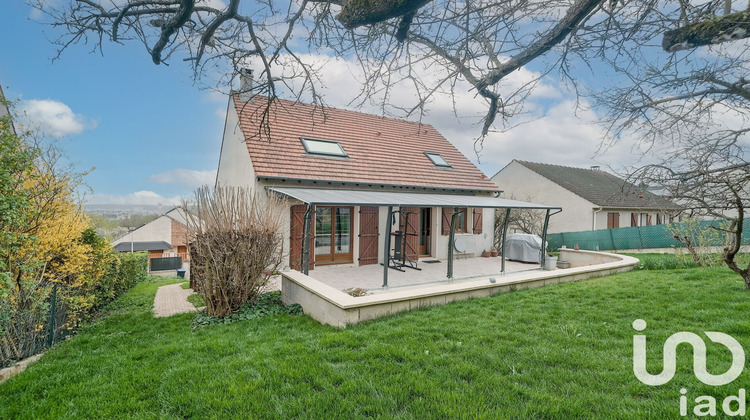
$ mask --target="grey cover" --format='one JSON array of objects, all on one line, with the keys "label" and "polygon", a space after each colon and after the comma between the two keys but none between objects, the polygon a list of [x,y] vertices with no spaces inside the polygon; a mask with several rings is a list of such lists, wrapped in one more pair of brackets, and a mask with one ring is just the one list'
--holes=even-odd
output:
[{"label": "grey cover", "polygon": [[506,240],[506,247],[505,257],[510,260],[532,263],[541,263],[541,253],[540,255],[542,240],[538,235],[530,234],[523,234],[517,233],[509,235]]}]

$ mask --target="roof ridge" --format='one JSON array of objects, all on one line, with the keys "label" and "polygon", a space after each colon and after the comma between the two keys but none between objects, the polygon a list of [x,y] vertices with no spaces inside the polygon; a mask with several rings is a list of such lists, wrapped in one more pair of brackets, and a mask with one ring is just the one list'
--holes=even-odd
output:
[{"label": "roof ridge", "polygon": [[[370,117],[374,117],[382,119],[402,122],[431,128],[437,131],[432,124],[419,121],[413,121],[402,118],[369,113],[359,110],[327,105],[325,104],[317,104],[283,98],[277,96],[272,100],[272,104],[276,100],[290,103],[293,106],[297,105],[320,108],[337,111],[354,113]],[[235,102],[247,104],[249,102],[239,100],[238,92],[231,92],[235,97]],[[268,98],[266,95],[257,95],[253,98]]]}]

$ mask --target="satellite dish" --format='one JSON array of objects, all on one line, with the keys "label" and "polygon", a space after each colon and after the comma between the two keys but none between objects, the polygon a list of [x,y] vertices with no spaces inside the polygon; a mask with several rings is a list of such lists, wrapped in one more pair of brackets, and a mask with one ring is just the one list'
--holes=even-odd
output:
[{"label": "satellite dish", "polygon": [[465,240],[461,238],[459,238],[454,240],[454,247],[456,251],[461,252],[462,252],[466,251],[467,245]]}]

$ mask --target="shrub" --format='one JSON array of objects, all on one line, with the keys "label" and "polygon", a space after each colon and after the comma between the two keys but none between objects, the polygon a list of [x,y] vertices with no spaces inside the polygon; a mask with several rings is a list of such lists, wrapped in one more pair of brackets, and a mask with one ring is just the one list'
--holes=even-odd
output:
[{"label": "shrub", "polygon": [[117,291],[120,293],[128,290],[140,282],[146,279],[148,271],[148,253],[144,251],[143,252],[125,253],[119,254],[120,262],[120,266],[117,275]]},{"label": "shrub", "polygon": [[240,310],[242,306],[255,301],[273,272],[281,265],[283,253],[282,220],[284,205],[281,199],[275,196],[256,195],[250,190],[238,187],[219,187],[212,189],[205,187],[196,191],[196,200],[192,217],[188,218],[189,236],[193,239],[189,245],[191,264],[191,282],[195,290],[203,296],[209,317],[226,317]]},{"label": "shrub", "polygon": [[714,252],[711,248],[717,246],[724,245],[727,239],[723,227],[713,223],[705,222],[692,218],[687,218],[681,222],[667,225],[667,229],[674,239],[683,244],[694,262],[699,266],[704,266],[708,267],[721,265],[723,263],[721,255]]},{"label": "shrub", "polygon": [[647,254],[637,254],[632,255],[640,260],[637,266],[638,269],[653,270],[679,269],[688,268],[693,268],[699,266],[693,260],[682,255],[666,254],[653,255]]},{"label": "shrub", "polygon": [[271,315],[288,314],[292,315],[303,313],[302,307],[298,304],[293,304],[285,307],[282,302],[280,291],[262,293],[254,303],[245,305],[237,312],[223,318],[215,317],[210,316],[202,312],[197,315],[193,321],[193,329],[214,324],[226,324],[238,321],[249,320]]}]

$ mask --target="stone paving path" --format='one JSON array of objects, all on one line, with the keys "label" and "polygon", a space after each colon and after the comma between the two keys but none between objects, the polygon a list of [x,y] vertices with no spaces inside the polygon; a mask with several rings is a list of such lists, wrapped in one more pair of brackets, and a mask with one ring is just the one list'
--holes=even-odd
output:
[{"label": "stone paving path", "polygon": [[154,311],[155,317],[166,317],[183,313],[196,312],[197,308],[187,300],[187,297],[193,293],[193,289],[184,289],[183,289],[180,283],[159,287],[155,296],[154,305]]}]

